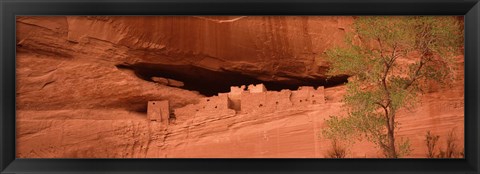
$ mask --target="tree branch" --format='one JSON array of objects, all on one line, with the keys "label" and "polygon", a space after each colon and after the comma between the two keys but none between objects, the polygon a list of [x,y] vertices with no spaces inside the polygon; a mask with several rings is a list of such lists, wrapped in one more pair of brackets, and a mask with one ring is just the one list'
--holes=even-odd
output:
[{"label": "tree branch", "polygon": [[385,112],[385,116],[388,120],[388,106],[386,106],[380,103],[381,102],[376,102],[373,104],[376,104],[380,106],[384,109]]},{"label": "tree branch", "polygon": [[393,64],[398,57],[396,49],[397,48],[397,44],[395,41],[395,44],[394,44],[392,52],[390,61],[389,62],[389,66],[393,66]]},{"label": "tree branch", "polygon": [[421,41],[427,41],[425,42],[421,42],[418,46],[422,51],[422,55],[420,58],[420,64],[415,71],[415,72],[410,81],[404,87],[404,89],[408,89],[411,85],[412,86],[415,81],[421,77],[420,74],[420,72],[423,67],[427,62],[431,61],[432,56],[429,54],[431,54],[431,50],[428,47],[428,46],[433,40],[430,35],[429,30],[431,28],[425,27],[423,27],[421,31]]},{"label": "tree branch", "polygon": [[406,84],[404,88],[404,89],[408,89],[420,76],[419,75],[420,71],[426,62],[422,60],[424,60],[424,58],[423,58],[424,56],[422,56],[420,62],[420,63],[416,70],[415,71],[415,72],[410,81],[407,83]]},{"label": "tree branch", "polygon": [[377,39],[376,39],[379,44],[380,48],[380,55],[382,59],[384,64],[387,65],[387,60],[385,58],[383,50],[383,45],[381,40],[379,40],[381,39],[377,37]]}]

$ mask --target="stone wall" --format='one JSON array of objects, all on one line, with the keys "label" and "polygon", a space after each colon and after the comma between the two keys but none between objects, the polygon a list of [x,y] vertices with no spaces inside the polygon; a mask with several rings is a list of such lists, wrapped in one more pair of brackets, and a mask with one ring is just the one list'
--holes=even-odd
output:
[{"label": "stone wall", "polygon": [[324,87],[319,87],[316,89],[312,88],[314,87],[306,86],[302,86],[296,91],[292,91],[292,93],[291,100],[294,105],[303,106],[309,105],[312,104],[321,104],[325,103],[324,91]]},{"label": "stone wall", "polygon": [[261,110],[266,110],[264,109],[266,106],[266,94],[265,92],[259,93],[255,93],[244,92],[241,96],[241,112],[244,113],[252,113]]},{"label": "stone wall", "polygon": [[311,104],[324,104],[325,102],[325,91],[323,86],[321,86],[316,89],[317,90],[310,91],[310,98]]},{"label": "stone wall", "polygon": [[245,91],[245,85],[241,85],[243,86],[237,87],[234,86],[230,87],[230,91],[228,94],[229,104],[229,108],[233,109],[236,111],[240,111],[241,109],[241,96]]},{"label": "stone wall", "polygon": [[175,114],[177,121],[181,121],[193,116],[198,117],[210,118],[217,117],[239,113],[251,113],[260,114],[271,113],[289,109],[293,106],[305,106],[313,104],[325,104],[324,86],[316,88],[309,86],[304,86],[295,91],[288,90],[276,91],[268,91],[263,84],[259,84],[255,85],[249,85],[246,91],[245,86],[235,87],[231,87],[231,91],[228,93],[221,93],[216,96],[203,98],[198,104],[188,105],[182,108],[175,109]]},{"label": "stone wall", "polygon": [[258,93],[265,92],[267,91],[266,87],[262,84],[258,84],[256,85],[252,84],[248,86],[248,91],[251,93]]},{"label": "stone wall", "polygon": [[267,105],[274,106],[274,111],[278,111],[285,110],[289,108],[293,105],[290,99],[290,97],[292,93],[290,90],[283,90],[279,92],[275,91],[271,91],[267,92]]},{"label": "stone wall", "polygon": [[147,116],[149,120],[153,121],[157,121],[165,123],[167,123],[170,117],[169,104],[168,100],[164,101],[150,101],[148,102],[147,111]]},{"label": "stone wall", "polygon": [[196,112],[196,116],[205,116],[216,115],[235,114],[235,111],[229,108],[229,102],[228,95],[224,93],[220,93],[218,96],[208,97],[201,100],[199,104],[201,107],[197,113]]},{"label": "stone wall", "polygon": [[181,108],[175,109],[174,113],[177,121],[181,122],[193,116],[198,117],[210,118],[218,116],[231,115],[235,115],[236,111],[230,108],[230,104],[228,94],[224,93],[221,93],[217,96],[203,98],[198,104],[192,104]]}]

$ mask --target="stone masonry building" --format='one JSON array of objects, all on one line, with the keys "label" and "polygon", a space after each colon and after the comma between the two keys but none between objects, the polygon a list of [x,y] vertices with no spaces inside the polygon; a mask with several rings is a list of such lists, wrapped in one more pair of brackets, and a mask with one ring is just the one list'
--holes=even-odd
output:
[{"label": "stone masonry building", "polygon": [[150,101],[148,102],[147,111],[147,118],[152,121],[157,121],[166,123],[168,120],[170,116],[169,106],[169,102],[167,101]]},{"label": "stone masonry building", "polygon": [[[305,106],[315,104],[325,104],[324,87],[322,86],[316,88],[309,86],[303,86],[293,91],[289,90],[275,91],[268,91],[263,84],[259,84],[255,85],[249,85],[247,89],[244,85],[239,87],[232,86],[229,93],[220,93],[216,96],[202,98],[200,102],[196,104],[190,104],[181,108],[175,109],[173,114],[178,122],[191,117],[204,118],[219,116],[231,116],[240,113],[251,113],[262,114],[271,113],[288,109],[293,106]],[[151,120],[155,120],[168,121],[168,114],[164,110],[169,111],[164,107],[168,107],[168,101],[150,101],[148,105],[148,118]],[[157,114],[159,112],[162,114]]]}]

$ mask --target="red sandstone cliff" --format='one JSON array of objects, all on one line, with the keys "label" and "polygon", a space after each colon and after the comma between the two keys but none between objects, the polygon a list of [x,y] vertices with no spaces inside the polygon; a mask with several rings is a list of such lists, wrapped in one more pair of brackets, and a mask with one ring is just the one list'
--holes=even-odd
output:
[{"label": "red sandstone cliff", "polygon": [[[194,76],[208,82],[220,83],[236,78],[233,82],[250,77],[266,82],[275,82],[291,85],[301,85],[310,80],[324,81],[328,65],[323,58],[323,51],[336,44],[342,44],[344,36],[354,19],[349,17],[235,17],[18,17],[17,22],[17,157],[25,158],[74,157],[115,157],[120,158],[143,157],[324,157],[331,144],[320,135],[324,119],[342,111],[340,101],[345,90],[342,85],[325,89],[326,103],[291,108],[285,111],[262,114],[215,115],[202,117],[180,118],[178,122],[167,125],[146,120],[146,103],[150,100],[169,100],[172,108],[179,108],[199,101],[204,96],[194,91],[164,85],[143,79],[153,69],[162,69],[154,75]],[[411,111],[404,110],[399,114],[400,129],[398,133],[400,137],[409,137],[414,150],[410,157],[425,157],[426,149],[424,141],[425,132],[429,130],[441,136],[439,146],[443,146],[448,132],[454,128],[457,135],[459,148],[463,148],[463,72],[459,71],[459,79],[452,87],[431,90],[421,98],[417,108]],[[370,143],[362,142],[349,147],[349,157],[381,157],[381,152]],[[458,67],[463,71],[463,60]],[[141,69],[150,69],[146,73]]]}]

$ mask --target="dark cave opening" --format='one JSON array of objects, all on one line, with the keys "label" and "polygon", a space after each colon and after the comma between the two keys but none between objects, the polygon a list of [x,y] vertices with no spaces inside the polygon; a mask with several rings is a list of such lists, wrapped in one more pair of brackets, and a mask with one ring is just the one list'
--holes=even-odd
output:
[{"label": "dark cave opening", "polygon": [[231,86],[237,86],[263,83],[268,90],[277,91],[284,89],[296,90],[301,86],[310,86],[319,87],[317,86],[331,87],[346,83],[348,76],[338,76],[327,79],[319,78],[316,79],[312,78],[296,78],[292,81],[266,81],[260,80],[254,77],[236,72],[226,71],[214,71],[203,68],[190,65],[173,65],[151,64],[140,63],[140,64],[127,65],[125,64],[115,66],[120,69],[125,69],[132,70],[137,77],[147,81],[154,82],[151,77],[159,77],[171,79],[183,82],[184,86],[178,88],[194,91],[197,91],[201,94],[207,96],[217,95],[219,93],[224,93],[229,92]]}]

